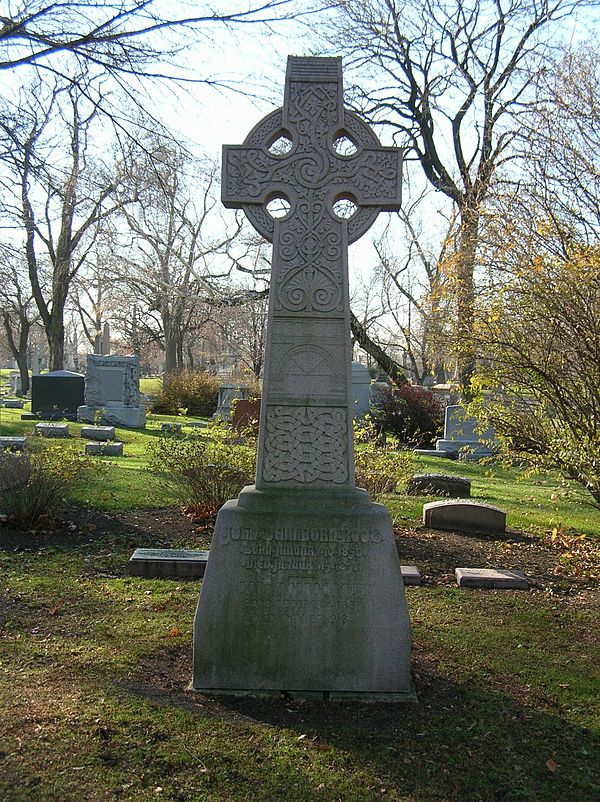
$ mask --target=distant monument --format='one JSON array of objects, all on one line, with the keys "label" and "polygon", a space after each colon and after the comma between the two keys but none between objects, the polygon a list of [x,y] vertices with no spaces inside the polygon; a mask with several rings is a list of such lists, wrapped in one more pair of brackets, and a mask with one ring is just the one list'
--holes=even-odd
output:
[{"label": "distant monument", "polygon": [[146,418],[145,408],[140,403],[139,379],[140,369],[140,356],[105,356],[88,353],[85,377],[85,402],[77,410],[77,419],[81,421],[107,424],[132,428],[141,428],[145,426]]},{"label": "distant monument", "polygon": [[[410,631],[403,582],[389,512],[355,487],[352,424],[353,412],[347,258],[347,246],[367,231],[382,210],[398,210],[400,203],[401,150],[382,147],[372,130],[354,114],[343,108],[341,59],[288,58],[284,105],[260,121],[241,146],[224,146],[222,199],[227,207],[243,209],[254,227],[274,245],[256,483],[243,489],[237,500],[228,501],[219,513],[195,620],[193,689],[209,693],[282,694],[309,698],[414,700],[410,674]],[[290,209],[282,217],[271,211],[274,198],[288,203]],[[347,201],[345,211],[337,201]]]}]

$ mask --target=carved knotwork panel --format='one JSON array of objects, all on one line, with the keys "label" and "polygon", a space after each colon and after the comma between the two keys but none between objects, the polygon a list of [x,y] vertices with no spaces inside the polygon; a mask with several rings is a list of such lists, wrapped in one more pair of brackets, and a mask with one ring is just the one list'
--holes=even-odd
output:
[{"label": "carved knotwork panel", "polygon": [[267,409],[265,439],[265,456],[263,465],[262,480],[269,483],[326,483],[343,484],[349,481],[347,410],[313,406],[300,407],[274,406]]}]

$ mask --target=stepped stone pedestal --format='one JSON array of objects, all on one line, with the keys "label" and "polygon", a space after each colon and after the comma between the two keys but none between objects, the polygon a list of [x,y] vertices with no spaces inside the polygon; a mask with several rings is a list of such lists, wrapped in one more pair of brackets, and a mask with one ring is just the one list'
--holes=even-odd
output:
[{"label": "stepped stone pedestal", "polygon": [[[401,151],[383,147],[365,123],[342,107],[341,59],[289,58],[283,107],[264,118],[251,132],[243,145],[224,147],[223,202],[228,207],[242,207],[255,228],[274,245],[255,487],[247,487],[219,512],[194,624],[194,669],[192,689],[202,692],[340,699],[414,700],[410,671],[410,630],[402,575],[389,513],[355,486],[352,429],[353,412],[347,258],[347,246],[368,230],[382,209],[399,209]],[[278,198],[291,208],[282,218],[271,212],[271,202]],[[350,218],[336,204],[345,198],[356,207]],[[338,149],[340,138],[350,140],[355,152]]]}]

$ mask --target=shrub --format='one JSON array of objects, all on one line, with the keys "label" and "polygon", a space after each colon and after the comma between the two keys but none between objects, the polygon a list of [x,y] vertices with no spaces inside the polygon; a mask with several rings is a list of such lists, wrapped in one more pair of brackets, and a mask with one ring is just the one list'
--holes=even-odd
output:
[{"label": "shrub", "polygon": [[406,384],[400,387],[396,387],[381,391],[377,400],[370,413],[377,431],[395,435],[402,443],[422,447],[430,446],[443,432],[443,405],[432,392],[416,386]]},{"label": "shrub", "polygon": [[184,371],[171,377],[166,387],[162,389],[152,404],[152,412],[159,414],[166,414],[177,415],[184,408],[190,416],[205,417],[211,416],[216,411],[219,384],[219,380],[210,374],[201,372]]},{"label": "shrub", "polygon": [[62,443],[59,447],[47,445],[17,454],[5,452],[0,453],[0,511],[5,523],[14,528],[33,528],[41,522],[48,521],[52,519],[68,494],[76,484],[82,483],[93,469],[88,459],[74,451],[74,448]]},{"label": "shrub", "polygon": [[216,513],[227,500],[236,497],[243,486],[251,482],[255,471],[256,453],[256,440],[251,437],[236,440],[228,426],[218,421],[212,421],[201,434],[165,435],[149,446],[150,460],[150,470],[159,475],[184,505],[196,513],[207,517]]},{"label": "shrub", "polygon": [[399,481],[405,483],[413,472],[413,456],[411,452],[397,449],[394,444],[379,444],[376,430],[374,425],[366,420],[355,425],[355,463],[356,485],[367,490],[372,497],[376,498],[386,493],[394,492]]}]

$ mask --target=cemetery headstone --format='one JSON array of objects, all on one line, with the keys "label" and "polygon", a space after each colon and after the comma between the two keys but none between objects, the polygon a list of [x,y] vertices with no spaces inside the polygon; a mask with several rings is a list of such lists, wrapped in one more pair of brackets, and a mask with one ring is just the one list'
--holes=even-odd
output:
[{"label": "cemetery headstone", "polygon": [[84,395],[84,375],[64,370],[60,370],[31,377],[31,413],[37,417],[45,420],[76,419],[78,406],[83,403]]},{"label": "cemetery headstone", "polygon": [[359,362],[352,362],[352,391],[354,414],[354,418],[362,418],[369,413],[371,377],[367,368]]},{"label": "cemetery headstone", "polygon": [[85,447],[85,454],[89,456],[123,456],[123,443],[115,440],[110,442],[88,442]]},{"label": "cemetery headstone", "polygon": [[114,426],[82,426],[80,430],[80,436],[89,440],[102,441],[109,441],[114,440],[116,435]]},{"label": "cemetery headstone", "polygon": [[227,421],[231,419],[233,402],[238,399],[244,400],[248,399],[249,390],[246,386],[228,383],[220,385],[218,391],[217,408],[213,418]]},{"label": "cemetery headstone", "polygon": [[102,335],[101,354],[105,356],[110,355],[111,346],[110,341],[110,324],[106,321],[103,326]]},{"label": "cemetery headstone", "polygon": [[423,522],[425,526],[435,529],[471,533],[498,535],[504,535],[506,530],[506,512],[496,507],[488,504],[462,500],[432,501],[423,506]]},{"label": "cemetery headstone", "polygon": [[140,405],[139,380],[140,366],[139,356],[107,356],[88,354],[85,378],[85,403],[77,409],[77,419],[81,421],[95,422],[131,428],[141,428],[145,426],[146,418],[145,408]]},{"label": "cemetery headstone", "polygon": [[9,374],[9,381],[12,393],[17,396],[22,395],[22,385],[20,372],[14,371]]},{"label": "cemetery headstone", "polygon": [[26,436],[0,436],[0,450],[4,449],[11,450],[23,450],[26,445]]},{"label": "cemetery headstone", "polygon": [[169,549],[151,549],[137,548],[128,563],[129,573],[134,576],[155,577],[202,578],[204,575],[209,553],[205,550]]},{"label": "cemetery headstone", "polygon": [[430,474],[415,474],[408,481],[406,487],[407,495],[429,495],[444,496],[452,498],[470,498],[471,481],[465,478],[451,475],[428,473]]},{"label": "cemetery headstone", "polygon": [[35,434],[48,438],[67,438],[69,435],[68,423],[38,423],[34,428]]},{"label": "cemetery headstone", "polygon": [[23,409],[24,405],[24,401],[21,399],[6,399],[2,404],[7,408],[19,409]]},{"label": "cemetery headstone", "polygon": [[494,569],[470,568],[456,568],[455,573],[457,584],[461,587],[528,590],[529,584],[523,572],[518,570]]},{"label": "cemetery headstone", "polygon": [[[226,207],[242,207],[254,227],[274,244],[256,481],[220,509],[195,619],[193,689],[213,693],[281,694],[336,699],[415,699],[410,676],[410,631],[403,581],[389,513],[355,485],[353,459],[350,328],[347,259],[347,246],[367,231],[382,210],[399,209],[401,150],[383,147],[363,120],[343,108],[341,59],[289,58],[283,107],[267,115],[250,133],[242,146],[224,146],[222,197]],[[274,197],[290,205],[284,217],[271,212]],[[346,198],[355,208],[349,218],[337,203]]]},{"label": "cemetery headstone", "polygon": [[465,409],[460,404],[446,406],[445,414],[444,437],[437,440],[435,450],[425,449],[417,449],[416,453],[428,456],[439,456],[464,459],[470,461],[476,461],[491,457],[496,453],[497,445],[493,428],[489,425],[483,432],[479,422],[468,415]]}]

